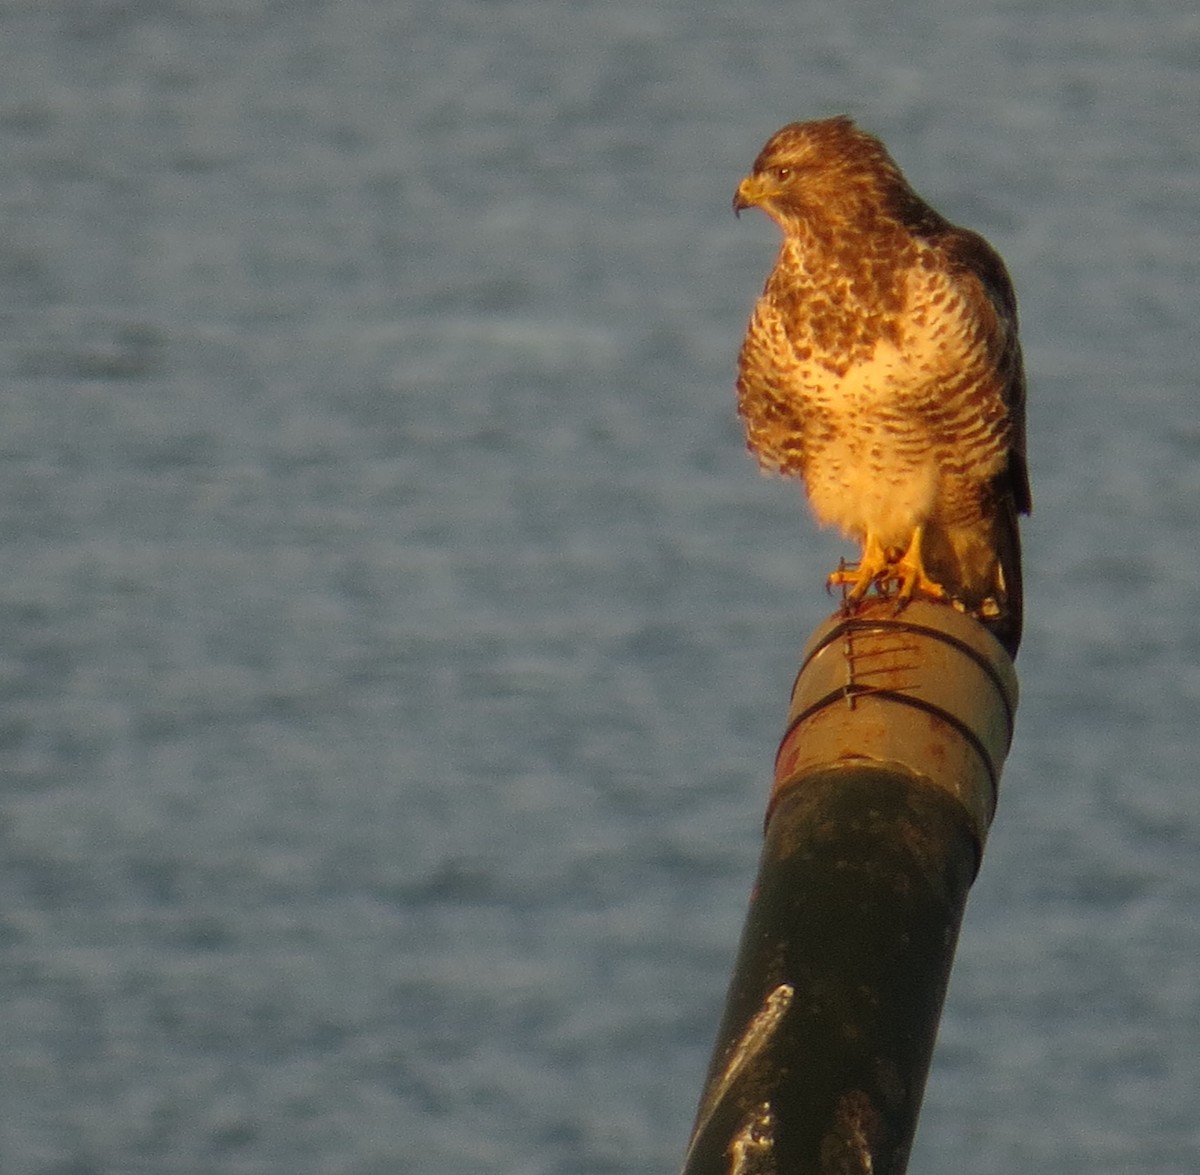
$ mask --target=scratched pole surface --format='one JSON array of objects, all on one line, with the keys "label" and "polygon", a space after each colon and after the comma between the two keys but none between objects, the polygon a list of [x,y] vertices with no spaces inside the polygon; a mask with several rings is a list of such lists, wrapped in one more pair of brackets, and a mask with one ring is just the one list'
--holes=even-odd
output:
[{"label": "scratched pole surface", "polygon": [[685,1175],[902,1175],[907,1165],[966,898],[981,858],[1015,715],[1017,688],[1012,662],[980,625],[944,605],[915,602],[898,615],[891,604],[875,604],[852,617],[833,616],[812,638],[795,686],[787,731],[780,748],[763,853],[722,1022],[684,1167]]}]

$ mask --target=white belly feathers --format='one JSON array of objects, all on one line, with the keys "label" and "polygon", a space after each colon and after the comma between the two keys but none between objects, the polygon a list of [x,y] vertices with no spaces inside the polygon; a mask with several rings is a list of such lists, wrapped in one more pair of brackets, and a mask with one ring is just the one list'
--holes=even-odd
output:
[{"label": "white belly feathers", "polygon": [[[910,346],[903,353],[889,341],[879,340],[871,357],[839,375],[818,364],[805,364],[800,378],[820,434],[809,447],[804,479],[817,520],[861,541],[867,531],[876,535],[885,546],[903,546],[932,513],[938,489],[937,446],[921,419],[919,400],[928,397],[935,364]],[[940,348],[933,347],[926,353],[932,361]]]}]

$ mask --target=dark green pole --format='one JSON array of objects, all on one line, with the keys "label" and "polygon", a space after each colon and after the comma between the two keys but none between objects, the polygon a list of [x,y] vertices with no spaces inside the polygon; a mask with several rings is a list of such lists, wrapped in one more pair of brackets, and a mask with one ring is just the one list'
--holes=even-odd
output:
[{"label": "dark green pole", "polygon": [[1017,698],[1016,674],[1005,650],[979,624],[946,605],[915,601],[898,614],[891,603],[878,603],[824,623],[810,642],[794,689],[788,727],[780,748],[762,858],[722,1023],[684,1166],[686,1175],[902,1175],[907,1165],[967,893],[976,873],[995,806],[998,778],[1011,738]]}]

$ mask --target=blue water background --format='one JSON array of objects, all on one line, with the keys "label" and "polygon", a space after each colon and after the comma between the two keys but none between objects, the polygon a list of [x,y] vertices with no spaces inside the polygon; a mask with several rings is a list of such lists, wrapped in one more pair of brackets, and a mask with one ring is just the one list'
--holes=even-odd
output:
[{"label": "blue water background", "polygon": [[927,1175],[1184,1175],[1200,1169],[1200,704],[1200,434],[1195,357],[1200,285],[1200,13],[1183,0],[916,0],[912,3],[636,0],[271,3],[267,0],[12,0],[0,7],[0,539],[0,1168],[9,1173],[616,1175],[677,1169],[706,1067],[755,869],[769,774],[800,646],[830,608],[820,584],[845,545],[811,525],[795,485],[761,478],[745,454],[731,399],[735,350],[776,241],[765,218],[730,216],[731,191],[764,139],[784,121],[846,111],[884,137],[920,192],[995,242],[1012,270],[1023,308],[1036,513],[1025,529],[1028,602],[1020,723],[987,856],[968,908],[911,1170]]}]

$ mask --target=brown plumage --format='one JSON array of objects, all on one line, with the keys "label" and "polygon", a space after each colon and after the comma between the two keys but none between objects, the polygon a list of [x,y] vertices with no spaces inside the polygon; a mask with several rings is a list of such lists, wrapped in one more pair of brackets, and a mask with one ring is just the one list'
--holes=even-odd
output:
[{"label": "brown plumage", "polygon": [[765,469],[802,477],[816,518],[862,544],[858,570],[834,572],[829,582],[848,586],[851,607],[869,592],[896,594],[900,607],[915,593],[948,600],[982,620],[1015,656],[1022,625],[1022,582],[1017,516],[1031,509],[1025,453],[1025,390],[1014,291],[1002,261],[981,235],[950,224],[916,195],[880,141],[841,117],[788,125],[771,137],[736,191],[734,211],[757,205],[780,226],[784,242],[754,310],[739,357],[738,402],[749,446]]}]

